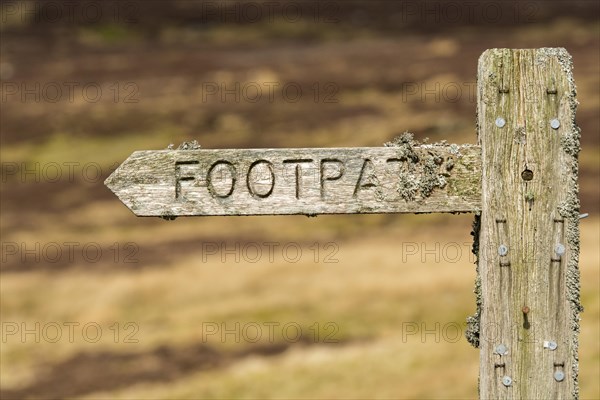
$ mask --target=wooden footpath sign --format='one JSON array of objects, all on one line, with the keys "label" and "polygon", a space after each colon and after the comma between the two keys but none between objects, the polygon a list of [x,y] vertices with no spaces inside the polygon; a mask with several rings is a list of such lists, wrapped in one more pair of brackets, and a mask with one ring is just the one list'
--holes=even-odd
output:
[{"label": "wooden footpath sign", "polygon": [[132,154],[105,183],[137,216],[247,215],[373,213],[471,212],[480,209],[480,180],[481,160],[479,146],[414,146],[409,136],[401,146],[370,148],[288,149],[206,150],[181,150],[139,151]]},{"label": "wooden footpath sign", "polygon": [[157,216],[170,219],[180,216],[241,215],[468,212],[475,213],[474,248],[478,256],[476,286],[477,312],[468,319],[467,340],[480,350],[479,395],[485,399],[531,398],[548,399],[578,398],[579,269],[579,208],[577,176],[579,144],[579,130],[574,121],[576,105],[571,56],[563,49],[544,48],[527,50],[495,49],[486,51],[479,60],[478,79],[478,145],[418,144],[407,133],[381,148],[251,149],[208,150],[187,144],[179,149],[134,152],[104,183],[138,216]]}]

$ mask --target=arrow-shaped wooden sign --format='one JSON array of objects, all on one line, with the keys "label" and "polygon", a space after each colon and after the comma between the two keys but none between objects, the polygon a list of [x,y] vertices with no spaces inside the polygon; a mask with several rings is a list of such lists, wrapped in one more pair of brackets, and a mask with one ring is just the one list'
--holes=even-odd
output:
[{"label": "arrow-shaped wooden sign", "polygon": [[418,145],[406,141],[395,146],[372,148],[334,148],[187,150],[136,151],[104,182],[137,216],[157,216],[167,218],[180,216],[245,215],[391,213],[469,212],[481,210],[481,158],[479,146],[438,144]]}]

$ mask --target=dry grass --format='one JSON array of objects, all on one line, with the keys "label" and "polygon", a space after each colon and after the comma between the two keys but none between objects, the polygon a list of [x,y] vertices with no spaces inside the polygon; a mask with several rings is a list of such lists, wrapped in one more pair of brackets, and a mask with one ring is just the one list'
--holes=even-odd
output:
[{"label": "dry grass", "polygon": [[[464,318],[475,308],[472,292],[474,269],[466,252],[457,263],[436,262],[433,254],[422,264],[419,255],[407,256],[403,264],[399,243],[417,242],[434,248],[436,239],[443,243],[468,243],[468,218],[456,217],[459,227],[439,229],[436,235],[409,234],[403,227],[403,217],[397,217],[390,231],[403,230],[395,236],[378,234],[339,241],[338,264],[315,263],[308,258],[296,264],[289,264],[280,259],[272,263],[223,263],[215,256],[203,263],[199,251],[182,255],[175,263],[139,273],[113,271],[109,274],[82,269],[66,273],[36,273],[3,275],[3,321],[26,321],[31,328],[35,322],[69,321],[96,322],[104,328],[104,334],[97,344],[88,343],[79,337],[71,344],[65,338],[56,343],[23,343],[11,337],[2,348],[2,387],[24,386],[40,378],[40,364],[52,365],[82,353],[98,352],[121,353],[145,353],[163,345],[190,346],[203,341],[203,323],[217,323],[235,331],[235,324],[259,323],[265,330],[265,322],[298,323],[306,334],[313,324],[335,323],[339,330],[334,337],[340,343],[290,343],[277,330],[274,342],[292,345],[286,352],[272,356],[250,356],[217,369],[188,373],[171,382],[132,381],[132,387],[88,395],[122,398],[202,397],[283,398],[356,398],[367,396],[382,398],[454,398],[475,397],[478,354],[462,337],[456,339],[456,326],[464,327]],[[582,398],[596,398],[600,393],[597,382],[599,350],[597,341],[599,313],[597,288],[599,259],[593,249],[598,240],[598,219],[582,223],[583,248],[581,262],[584,307],[581,340]],[[219,335],[207,336],[206,344],[227,354],[253,346],[238,329],[239,343],[231,333],[224,341]],[[109,326],[114,322],[138,324],[137,344],[114,343]],[[435,330],[436,322],[448,330],[432,333],[403,331],[414,324]],[[125,366],[125,375],[141,366]],[[265,331],[261,343],[271,345]]]}]

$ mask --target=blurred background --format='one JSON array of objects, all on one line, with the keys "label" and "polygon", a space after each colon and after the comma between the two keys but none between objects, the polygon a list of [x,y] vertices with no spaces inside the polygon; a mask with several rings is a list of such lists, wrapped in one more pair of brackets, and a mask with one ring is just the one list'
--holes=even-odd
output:
[{"label": "blurred background", "polygon": [[5,398],[477,398],[478,352],[464,340],[465,318],[475,312],[473,256],[470,252],[472,215],[379,215],[180,218],[174,221],[135,217],[103,184],[103,180],[135,150],[164,148],[196,139],[203,148],[379,146],[407,130],[419,140],[475,143],[476,73],[478,56],[487,48],[565,47],[573,56],[579,103],[577,121],[582,130],[580,162],[581,210],[590,216],[581,222],[582,321],[580,343],[581,398],[600,398],[599,299],[600,39],[599,6],[597,1],[495,1],[473,2],[419,1],[149,1],[2,1],[1,6],[1,220],[2,262],[0,272],[2,337],[0,355],[0,395]]}]

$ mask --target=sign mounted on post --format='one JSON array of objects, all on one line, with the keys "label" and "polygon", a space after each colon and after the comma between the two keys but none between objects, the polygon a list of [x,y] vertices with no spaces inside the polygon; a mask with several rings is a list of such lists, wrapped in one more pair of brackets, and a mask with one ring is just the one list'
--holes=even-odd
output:
[{"label": "sign mounted on post", "polygon": [[106,184],[137,216],[158,216],[163,217],[217,215],[245,215],[381,213],[473,212],[480,209],[480,147],[472,145],[415,145],[408,139],[396,146],[373,148],[254,149],[136,151],[106,180]]},{"label": "sign mounted on post", "polygon": [[499,399],[524,398],[558,399],[578,396],[578,340],[580,304],[578,259],[579,253],[579,222],[578,175],[579,130],[575,123],[576,100],[570,55],[563,49],[542,48],[525,50],[495,49],[486,51],[480,58],[478,76],[478,145],[417,144],[408,133],[382,148],[203,150],[187,146],[177,150],[136,151],[104,182],[137,216],[157,216],[170,219],[178,216],[375,213],[475,212],[474,235],[478,262],[476,286],[477,312],[468,321],[467,340],[480,350],[479,397]]}]

